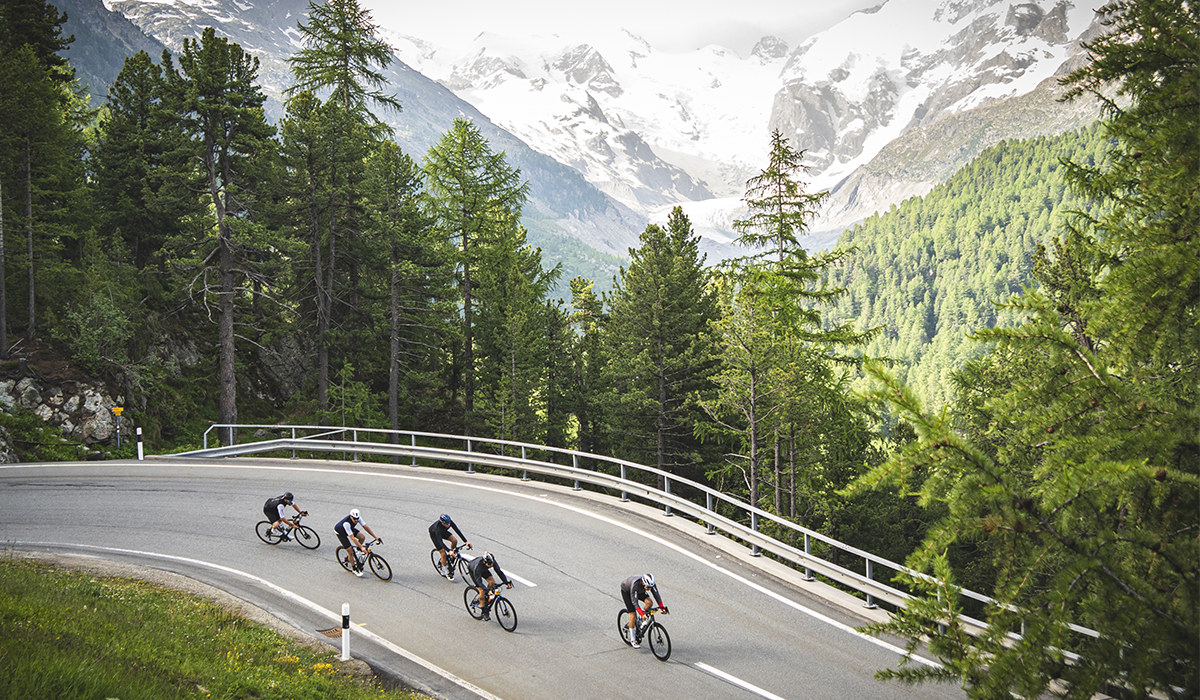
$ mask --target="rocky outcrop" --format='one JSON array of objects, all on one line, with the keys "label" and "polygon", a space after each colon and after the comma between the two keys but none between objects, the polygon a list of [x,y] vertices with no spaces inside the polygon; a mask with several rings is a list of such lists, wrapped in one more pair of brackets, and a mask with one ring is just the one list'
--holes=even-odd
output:
[{"label": "rocky outcrop", "polygon": [[49,425],[61,428],[64,436],[88,444],[107,442],[115,438],[117,421],[112,409],[124,405],[124,396],[114,396],[104,384],[79,381],[48,382],[35,377],[25,377],[18,379],[0,379],[0,408],[7,410],[19,407],[35,412]]}]

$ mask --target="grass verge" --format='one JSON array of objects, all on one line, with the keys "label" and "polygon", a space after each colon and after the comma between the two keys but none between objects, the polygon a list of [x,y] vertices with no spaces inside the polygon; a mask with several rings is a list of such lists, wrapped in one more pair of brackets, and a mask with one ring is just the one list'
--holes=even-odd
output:
[{"label": "grass verge", "polygon": [[130,700],[172,698],[239,699],[419,700],[422,696],[386,690],[375,680],[350,676],[339,668],[338,653],[302,645],[199,597],[137,580],[103,577],[65,571],[40,562],[0,557],[0,698],[49,700],[85,698]]}]

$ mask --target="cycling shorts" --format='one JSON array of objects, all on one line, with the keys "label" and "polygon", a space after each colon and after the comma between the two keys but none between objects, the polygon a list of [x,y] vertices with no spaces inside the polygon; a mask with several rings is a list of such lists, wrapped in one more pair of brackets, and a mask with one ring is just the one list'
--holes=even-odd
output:
[{"label": "cycling shorts", "polygon": [[433,543],[435,548],[439,550],[448,550],[444,540],[438,536],[435,532],[431,530],[429,534]]}]

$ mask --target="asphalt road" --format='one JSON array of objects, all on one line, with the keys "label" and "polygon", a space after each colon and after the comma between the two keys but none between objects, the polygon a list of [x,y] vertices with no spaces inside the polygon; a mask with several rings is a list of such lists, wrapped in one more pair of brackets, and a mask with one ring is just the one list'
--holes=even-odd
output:
[{"label": "asphalt road", "polygon": [[[448,698],[498,697],[507,699],[610,698],[963,698],[960,688],[941,686],[906,687],[873,679],[876,669],[896,666],[898,650],[848,630],[864,619],[729,556],[703,538],[684,536],[666,520],[536,484],[425,469],[389,468],[350,462],[302,462],[242,458],[235,460],[186,460],[0,466],[0,540],[5,548],[82,553],[174,571],[225,589],[306,631],[338,625],[342,603],[349,603],[353,622],[368,633],[352,636],[353,654],[377,666],[395,668],[424,690]],[[449,512],[475,545],[474,555],[490,549],[517,584],[506,594],[516,607],[520,622],[514,634],[469,617],[463,605],[463,583],[440,578],[430,566],[427,527],[441,512]],[[661,620],[672,637],[673,654],[666,664],[621,642],[616,629],[621,579],[650,570],[672,613]],[[384,542],[375,549],[390,562],[395,576],[389,583],[347,573],[335,562],[333,525],[354,506]],[[293,543],[265,546],[252,532],[265,498],[290,489],[323,539],[320,548],[310,552]]]}]

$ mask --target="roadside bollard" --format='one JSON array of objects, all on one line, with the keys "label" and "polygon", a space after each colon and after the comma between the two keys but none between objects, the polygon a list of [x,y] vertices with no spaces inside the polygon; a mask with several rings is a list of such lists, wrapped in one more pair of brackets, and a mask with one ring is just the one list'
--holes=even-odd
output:
[{"label": "roadside bollard", "polygon": [[142,428],[136,428],[137,458],[140,461],[144,460],[143,433]]},{"label": "roadside bollard", "polygon": [[350,619],[348,602],[342,605],[342,652],[341,661],[348,661],[350,658],[350,627],[349,623]]}]

